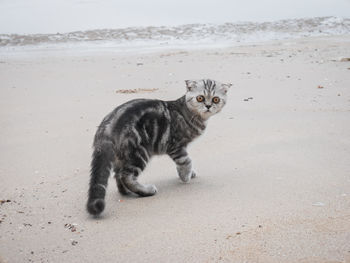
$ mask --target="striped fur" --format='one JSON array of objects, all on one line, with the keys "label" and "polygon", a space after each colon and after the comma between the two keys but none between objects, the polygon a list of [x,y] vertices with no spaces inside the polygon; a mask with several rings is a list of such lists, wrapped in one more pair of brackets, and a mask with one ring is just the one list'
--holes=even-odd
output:
[{"label": "striped fur", "polygon": [[[209,117],[219,112],[226,103],[226,94],[229,84],[222,84],[210,79],[195,81],[186,81],[187,91],[184,96],[174,101],[168,101],[140,99],[130,101],[118,107],[104,118],[95,135],[93,146],[94,150],[91,165],[91,174],[87,205],[87,209],[90,214],[97,215],[103,211],[105,206],[104,200],[106,192],[107,184],[111,168],[114,171],[118,189],[121,194],[135,193],[140,196],[152,196],[158,191],[154,185],[143,185],[136,180],[145,168],[149,160],[153,155],[166,154],[170,156],[175,163],[179,177],[183,182],[187,182],[196,175],[192,168],[192,162],[186,151],[187,145],[197,137],[202,134],[206,127],[206,122]],[[213,102],[215,96],[221,100],[218,104]],[[203,96],[204,100],[200,103],[197,99],[198,96]]]}]

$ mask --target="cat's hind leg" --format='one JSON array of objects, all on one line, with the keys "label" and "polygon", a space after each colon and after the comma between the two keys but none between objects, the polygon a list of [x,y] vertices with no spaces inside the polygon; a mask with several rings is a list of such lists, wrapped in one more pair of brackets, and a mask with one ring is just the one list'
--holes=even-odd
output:
[{"label": "cat's hind leg", "polygon": [[127,195],[131,193],[129,189],[125,186],[121,178],[120,168],[116,168],[114,169],[116,182],[117,183],[117,187],[120,193],[120,194],[125,195]]},{"label": "cat's hind leg", "polygon": [[121,183],[125,188],[134,193],[143,197],[155,195],[158,189],[153,185],[149,184],[145,185],[138,182],[137,179],[140,174],[146,166],[149,158],[149,155],[147,151],[143,146],[139,145],[139,147],[135,147],[131,150],[129,146],[129,151],[127,155],[124,156],[120,169],[119,173],[120,175]]},{"label": "cat's hind leg", "polygon": [[137,176],[141,173],[141,169],[139,168],[133,167],[129,167],[127,168],[123,168],[121,177],[121,181],[126,187],[128,189],[132,192],[142,197],[152,196],[152,195],[156,194],[157,190],[157,189],[154,185],[150,184],[142,184],[137,181]]}]

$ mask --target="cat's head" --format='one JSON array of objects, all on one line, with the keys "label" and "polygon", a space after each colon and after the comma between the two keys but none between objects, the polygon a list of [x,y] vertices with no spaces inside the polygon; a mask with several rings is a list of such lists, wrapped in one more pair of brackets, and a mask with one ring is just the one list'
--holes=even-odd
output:
[{"label": "cat's head", "polygon": [[187,89],[186,96],[186,103],[189,109],[198,114],[205,120],[217,113],[220,112],[226,103],[227,97],[227,92],[232,84],[225,84],[209,79],[203,80],[185,80]]}]

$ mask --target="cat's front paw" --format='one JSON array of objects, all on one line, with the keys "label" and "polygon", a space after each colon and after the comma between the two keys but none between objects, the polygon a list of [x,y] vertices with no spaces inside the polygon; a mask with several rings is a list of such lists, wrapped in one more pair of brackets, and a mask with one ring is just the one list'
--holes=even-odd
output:
[{"label": "cat's front paw", "polygon": [[196,172],[192,170],[191,177],[192,179],[196,177],[197,176]]},{"label": "cat's front paw", "polygon": [[196,177],[196,172],[192,170],[191,172],[185,175],[180,175],[180,179],[184,182],[187,183],[192,179]]},{"label": "cat's front paw", "polygon": [[186,173],[188,174],[183,175],[185,174],[179,174],[179,176],[182,182],[187,183],[191,180],[191,174],[193,173]]}]

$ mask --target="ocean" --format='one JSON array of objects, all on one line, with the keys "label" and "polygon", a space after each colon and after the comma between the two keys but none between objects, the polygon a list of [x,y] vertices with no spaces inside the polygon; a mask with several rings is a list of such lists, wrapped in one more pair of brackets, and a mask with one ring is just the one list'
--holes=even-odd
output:
[{"label": "ocean", "polygon": [[171,0],[167,1],[157,0],[142,1],[138,0],[105,0],[101,1],[93,0],[0,0],[0,53],[15,51],[63,49],[76,50],[97,50],[106,49],[115,51],[164,49],[169,48],[187,48],[220,47],[258,43],[274,40],[293,39],[302,37],[339,35],[350,34],[350,0],[344,0],[248,0],[244,1],[234,0],[186,0]]},{"label": "ocean", "polygon": [[217,25],[211,24],[192,24],[177,26],[141,27],[130,27],[119,29],[101,29],[52,34],[29,34],[25,35],[15,34],[0,34],[0,51],[5,52],[22,50],[45,49],[64,49],[87,50],[95,50],[108,49],[116,51],[150,50],[154,49],[177,48],[200,48],[223,47],[256,43],[274,40],[290,39],[294,39],[302,37],[338,35],[350,34],[350,19],[339,18],[335,17],[320,17],[322,18],[302,19],[293,19],[259,23],[259,22],[226,23]]}]

